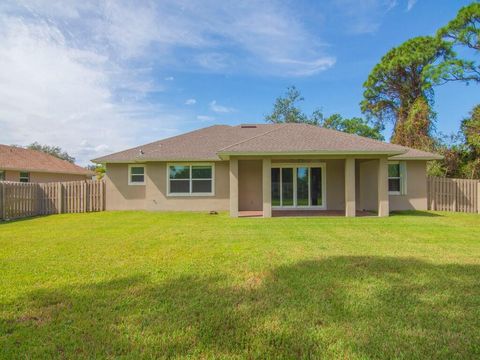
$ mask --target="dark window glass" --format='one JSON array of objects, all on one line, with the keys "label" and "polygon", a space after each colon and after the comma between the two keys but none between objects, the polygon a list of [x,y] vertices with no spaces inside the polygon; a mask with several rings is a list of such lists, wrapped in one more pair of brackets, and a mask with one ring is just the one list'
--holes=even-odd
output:
[{"label": "dark window glass", "polygon": [[390,178],[392,179],[388,179],[388,185],[389,189],[387,189],[391,192],[400,192],[400,179],[396,178]]},{"label": "dark window glass", "polygon": [[293,206],[294,204],[293,197],[294,193],[293,184],[293,168],[282,168],[282,206]]},{"label": "dark window glass", "polygon": [[131,182],[136,183],[134,182],[143,183],[144,181],[144,175],[131,175]]},{"label": "dark window glass", "polygon": [[170,175],[170,179],[189,179],[190,177],[190,167],[188,166],[170,166],[170,171],[169,169]]},{"label": "dark window glass", "polygon": [[28,183],[29,181],[29,173],[27,172],[20,172],[19,181],[21,182]]},{"label": "dark window glass", "polygon": [[170,193],[189,193],[190,191],[190,181],[188,180],[170,180]]},{"label": "dark window glass", "polygon": [[388,167],[388,177],[400,177],[400,165],[398,164],[389,164]]},{"label": "dark window glass", "polygon": [[212,180],[192,180],[192,193],[211,193],[212,191]]},{"label": "dark window glass", "polygon": [[131,167],[131,174],[134,175],[143,175],[144,173],[144,167]]},{"label": "dark window glass", "polygon": [[309,204],[308,193],[308,168],[306,167],[299,167],[301,168],[297,168],[297,206],[308,206]]},{"label": "dark window glass", "polygon": [[271,178],[272,188],[271,186],[272,194],[272,206],[280,206],[280,169],[278,168],[272,168],[271,171]]},{"label": "dark window glass", "polygon": [[192,179],[211,179],[212,177],[212,167],[210,166],[192,166]]},{"label": "dark window glass", "polygon": [[311,168],[310,171],[310,190],[311,206],[322,206],[323,204],[322,193],[322,169],[320,168]]},{"label": "dark window glass", "polygon": [[5,179],[5,172],[4,171],[0,171],[0,181],[4,181]]}]

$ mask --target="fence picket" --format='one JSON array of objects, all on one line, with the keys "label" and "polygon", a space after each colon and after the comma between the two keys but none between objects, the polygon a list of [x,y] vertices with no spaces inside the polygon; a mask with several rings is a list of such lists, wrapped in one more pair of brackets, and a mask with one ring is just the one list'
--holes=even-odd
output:
[{"label": "fence picket", "polygon": [[13,219],[39,215],[45,215],[59,213],[73,213],[103,211],[105,207],[103,199],[105,181],[89,180],[87,181],[81,181],[58,183],[30,183],[8,182],[0,182],[0,220]]},{"label": "fence picket", "polygon": [[427,202],[429,210],[463,212],[480,213],[480,180],[440,178],[436,177],[429,177],[427,183]]}]

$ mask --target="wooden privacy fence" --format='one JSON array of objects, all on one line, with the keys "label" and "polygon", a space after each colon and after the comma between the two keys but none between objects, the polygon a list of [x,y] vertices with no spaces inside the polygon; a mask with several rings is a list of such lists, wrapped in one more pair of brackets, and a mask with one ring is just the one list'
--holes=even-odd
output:
[{"label": "wooden privacy fence", "polygon": [[428,204],[428,210],[461,212],[480,213],[480,181],[478,180],[459,179],[447,178],[429,177],[427,182]]},{"label": "wooden privacy fence", "polygon": [[41,215],[65,213],[75,213],[101,211],[105,210],[105,181],[99,181],[89,180],[87,181],[82,181],[47,183],[30,183],[8,182],[0,182],[0,220],[6,220]]}]

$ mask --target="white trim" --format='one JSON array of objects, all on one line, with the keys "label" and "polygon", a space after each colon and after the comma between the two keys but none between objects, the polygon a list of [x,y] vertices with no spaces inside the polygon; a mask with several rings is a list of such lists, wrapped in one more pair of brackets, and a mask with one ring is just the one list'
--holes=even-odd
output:
[{"label": "white trim", "polygon": [[[273,206],[272,204],[272,209],[279,210],[299,209],[310,210],[327,210],[327,205],[326,190],[327,186],[326,163],[322,162],[314,163],[272,163],[271,169],[278,168],[280,169],[280,204],[283,200],[282,187],[282,168],[291,168],[293,172],[293,198],[294,206]],[[321,168],[321,172],[322,176],[321,178],[322,194],[322,205],[318,206],[310,205],[311,201],[310,190],[311,192],[310,184],[311,172],[310,168]],[[308,199],[309,205],[297,205],[297,169],[303,167],[308,168]]]},{"label": "white trim", "polygon": [[[129,164],[128,167],[128,185],[133,186],[141,186],[146,185],[146,173],[145,168],[146,168],[144,164]],[[132,167],[137,168],[143,168],[144,170],[143,176],[144,178],[143,182],[132,182],[131,180],[132,172],[131,174],[131,169]],[[135,175],[140,175],[138,174],[132,174]]]},{"label": "white trim", "polygon": [[[167,197],[194,197],[211,196],[215,196],[215,163],[211,162],[175,162],[171,163],[166,163],[166,175],[167,193]],[[170,179],[170,166],[189,166],[189,179],[182,179],[185,180],[189,180],[189,193],[170,193],[170,181],[175,179]],[[192,166],[211,166],[212,170],[212,177],[207,179],[192,179]],[[212,191],[207,193],[196,193],[192,192],[192,180],[211,180]],[[177,181],[181,179],[176,179]]]}]

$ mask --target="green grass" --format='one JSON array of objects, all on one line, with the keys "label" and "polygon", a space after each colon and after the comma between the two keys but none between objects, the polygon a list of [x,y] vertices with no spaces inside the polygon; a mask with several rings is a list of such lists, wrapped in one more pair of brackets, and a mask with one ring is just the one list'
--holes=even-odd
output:
[{"label": "green grass", "polygon": [[308,218],[230,219],[227,214],[216,215],[176,213],[106,212],[102,213],[58,215],[0,224],[0,358],[215,358],[343,358],[356,359],[379,358],[480,358],[480,215],[436,213],[406,213],[384,218]]}]

